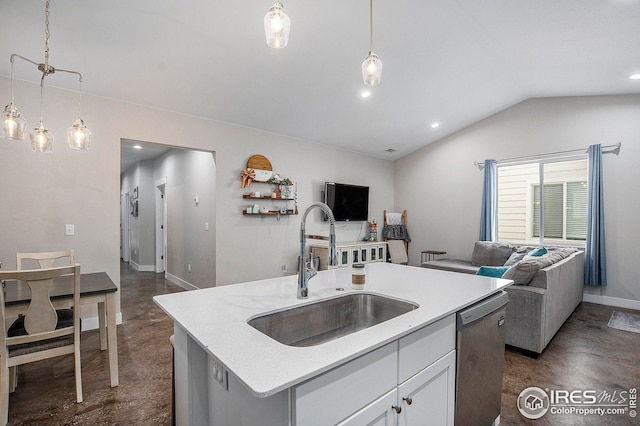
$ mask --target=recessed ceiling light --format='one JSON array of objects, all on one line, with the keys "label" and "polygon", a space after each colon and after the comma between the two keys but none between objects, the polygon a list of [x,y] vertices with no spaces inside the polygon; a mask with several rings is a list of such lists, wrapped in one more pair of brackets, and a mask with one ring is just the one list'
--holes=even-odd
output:
[{"label": "recessed ceiling light", "polygon": [[138,145],[134,145],[133,148],[136,149],[142,149],[142,146]]},{"label": "recessed ceiling light", "polygon": [[633,80],[640,80],[640,73],[636,73],[631,75],[630,76],[629,78]]},{"label": "recessed ceiling light", "polygon": [[360,92],[360,96],[363,98],[369,98],[367,97],[371,96],[371,91],[365,89]]},{"label": "recessed ceiling light", "polygon": [[441,124],[437,122],[433,122],[431,125],[431,128],[434,129],[439,127],[440,125]]}]

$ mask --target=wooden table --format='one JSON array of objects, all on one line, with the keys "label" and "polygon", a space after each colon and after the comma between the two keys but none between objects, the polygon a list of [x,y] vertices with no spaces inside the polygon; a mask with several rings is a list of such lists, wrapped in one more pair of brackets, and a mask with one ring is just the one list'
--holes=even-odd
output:
[{"label": "wooden table", "polygon": [[[80,305],[97,304],[99,324],[101,351],[108,348],[111,388],[119,385],[118,367],[117,337],[116,328],[116,297],[117,287],[105,272],[80,274]],[[31,297],[29,287],[24,282],[7,282],[5,297],[5,315],[17,315],[26,311]],[[60,277],[55,279],[50,293],[53,305],[58,309],[70,307],[73,295],[73,289],[70,277]]]},{"label": "wooden table", "polygon": [[443,255],[448,253],[446,251],[436,250],[425,250],[421,252],[421,264],[425,262],[425,261],[429,261],[434,260],[436,255]]}]

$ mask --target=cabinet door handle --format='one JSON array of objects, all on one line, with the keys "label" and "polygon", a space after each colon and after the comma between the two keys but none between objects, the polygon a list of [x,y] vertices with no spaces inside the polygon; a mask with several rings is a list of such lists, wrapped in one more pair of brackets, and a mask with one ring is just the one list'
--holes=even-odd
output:
[{"label": "cabinet door handle", "polygon": [[401,406],[393,405],[392,404],[392,408],[396,411],[396,413],[400,414],[402,410]]},{"label": "cabinet door handle", "polygon": [[403,400],[406,401],[408,405],[411,405],[412,403],[412,398],[410,397],[403,397]]}]

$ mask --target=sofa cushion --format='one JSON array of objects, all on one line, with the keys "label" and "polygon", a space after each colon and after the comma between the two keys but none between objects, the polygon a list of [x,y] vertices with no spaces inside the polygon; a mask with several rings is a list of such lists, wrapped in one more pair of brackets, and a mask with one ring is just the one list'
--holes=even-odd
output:
[{"label": "sofa cushion", "polygon": [[540,247],[530,251],[527,255],[530,256],[535,257],[539,257],[544,255],[548,252],[546,248],[544,247]]},{"label": "sofa cushion", "polygon": [[477,241],[474,246],[471,262],[472,265],[477,266],[503,266],[504,264],[515,250],[515,247],[511,245],[502,243],[483,241]]},{"label": "sofa cushion", "polygon": [[525,257],[526,253],[521,253],[517,251],[510,255],[509,259],[505,262],[503,266],[507,266],[507,267],[515,265],[516,263],[520,261]]},{"label": "sofa cushion", "polygon": [[523,259],[512,266],[505,273],[502,278],[508,279],[512,279],[516,285],[528,285],[535,276],[539,270],[546,268],[570,256],[579,250],[572,248],[563,248],[549,248],[546,253],[540,256],[525,255]]},{"label": "sofa cushion", "polygon": [[513,280],[515,285],[526,285],[530,282],[540,269],[539,264],[535,261],[523,260],[508,268],[501,278]]},{"label": "sofa cushion", "polygon": [[476,273],[476,275],[483,276],[498,278],[501,278],[505,272],[509,269],[509,267],[501,266],[481,266]]}]

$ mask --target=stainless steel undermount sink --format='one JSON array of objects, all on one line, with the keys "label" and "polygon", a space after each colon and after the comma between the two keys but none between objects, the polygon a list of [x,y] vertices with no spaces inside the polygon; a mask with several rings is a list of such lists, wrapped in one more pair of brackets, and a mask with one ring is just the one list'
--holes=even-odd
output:
[{"label": "stainless steel undermount sink", "polygon": [[335,298],[322,300],[311,304],[263,315],[249,320],[248,324],[268,336],[285,345],[301,347],[313,346],[333,340],[367,328],[419,308],[415,304],[369,293],[354,293]]}]

